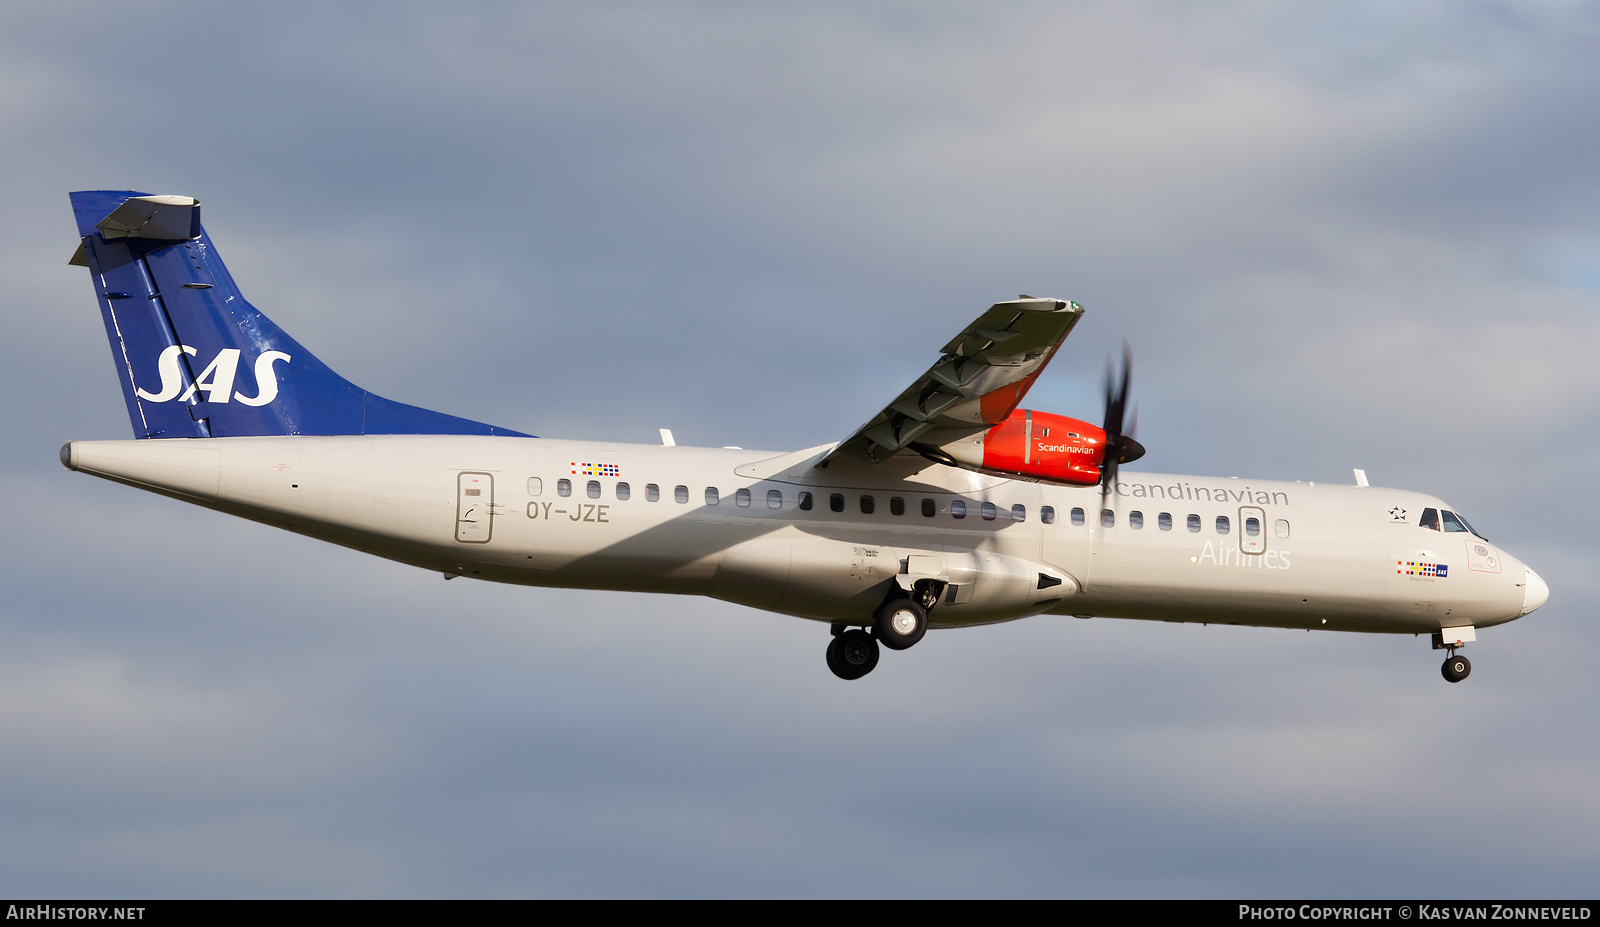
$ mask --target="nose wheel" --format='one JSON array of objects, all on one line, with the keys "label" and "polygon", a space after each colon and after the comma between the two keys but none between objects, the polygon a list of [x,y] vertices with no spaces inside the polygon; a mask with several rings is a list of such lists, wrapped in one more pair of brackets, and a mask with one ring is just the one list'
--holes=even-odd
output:
[{"label": "nose wheel", "polygon": [[1444,679],[1451,683],[1457,683],[1467,678],[1471,671],[1470,661],[1458,654],[1458,649],[1465,644],[1475,640],[1475,630],[1470,627],[1456,627],[1434,632],[1432,636],[1432,645],[1434,650],[1446,650],[1448,655],[1441,668],[1441,673]]},{"label": "nose wheel", "polygon": [[1441,668],[1443,678],[1452,683],[1457,683],[1467,678],[1471,671],[1470,661],[1465,657],[1453,653],[1445,660]]}]

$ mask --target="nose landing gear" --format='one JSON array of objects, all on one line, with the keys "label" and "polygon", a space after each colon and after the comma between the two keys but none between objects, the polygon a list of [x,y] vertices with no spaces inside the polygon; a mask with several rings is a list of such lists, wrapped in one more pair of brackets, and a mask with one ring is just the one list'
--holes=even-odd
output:
[{"label": "nose landing gear", "polygon": [[1468,659],[1457,654],[1457,650],[1467,642],[1475,640],[1475,632],[1472,627],[1445,629],[1432,635],[1433,650],[1448,650],[1448,656],[1441,668],[1442,677],[1452,683],[1457,683],[1467,678],[1471,671],[1471,665]]}]

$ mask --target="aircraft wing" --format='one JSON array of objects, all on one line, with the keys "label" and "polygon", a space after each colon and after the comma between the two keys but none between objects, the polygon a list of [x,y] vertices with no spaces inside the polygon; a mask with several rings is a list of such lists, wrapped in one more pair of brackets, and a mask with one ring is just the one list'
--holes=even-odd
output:
[{"label": "aircraft wing", "polygon": [[942,442],[983,431],[1007,419],[1084,312],[1077,304],[1059,300],[1026,297],[993,305],[944,347],[942,357],[892,402],[825,457],[822,464],[841,456],[872,465],[900,453],[929,432],[938,431]]}]

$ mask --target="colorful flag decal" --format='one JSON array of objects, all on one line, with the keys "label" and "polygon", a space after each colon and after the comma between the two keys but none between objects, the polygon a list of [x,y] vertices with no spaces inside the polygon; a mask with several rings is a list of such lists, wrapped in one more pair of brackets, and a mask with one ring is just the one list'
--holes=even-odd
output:
[{"label": "colorful flag decal", "polygon": [[1407,561],[1397,561],[1397,574],[1420,577],[1430,577],[1447,578],[1448,572],[1448,564]]},{"label": "colorful flag decal", "polygon": [[578,462],[571,462],[571,473],[574,475],[620,477],[620,468],[617,464]]}]

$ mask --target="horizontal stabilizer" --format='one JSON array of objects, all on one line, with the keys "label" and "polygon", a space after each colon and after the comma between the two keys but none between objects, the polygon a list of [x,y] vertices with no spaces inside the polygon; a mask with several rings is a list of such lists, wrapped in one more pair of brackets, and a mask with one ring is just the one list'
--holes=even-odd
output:
[{"label": "horizontal stabilizer", "polygon": [[201,230],[199,201],[191,197],[170,195],[137,196],[127,200],[95,225],[105,239],[132,237],[171,241],[189,240],[198,237]]}]

